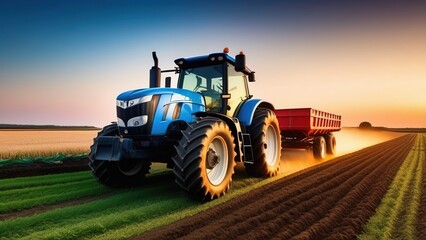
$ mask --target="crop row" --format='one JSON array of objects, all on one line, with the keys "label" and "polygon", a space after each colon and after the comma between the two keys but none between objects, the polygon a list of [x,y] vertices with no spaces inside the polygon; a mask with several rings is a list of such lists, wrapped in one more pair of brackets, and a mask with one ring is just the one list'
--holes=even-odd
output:
[{"label": "crop row", "polygon": [[138,239],[256,239],[352,239],[362,230],[362,226],[374,212],[375,207],[379,205],[381,198],[383,197],[413,145],[415,136],[409,135],[334,159],[326,163],[300,172],[267,185],[261,188],[192,217],[184,219],[172,225],[142,234]]},{"label": "crop row", "polygon": [[423,169],[425,166],[425,144],[424,137],[418,135],[415,144],[399,170],[388,191],[384,197],[374,216],[372,216],[365,227],[364,233],[358,238],[362,240],[371,239],[416,239],[416,229],[420,199],[422,192],[422,187]]},{"label": "crop row", "polygon": [[93,178],[93,175],[87,171],[82,171],[84,172],[79,172],[60,174],[44,175],[32,177],[23,177],[8,179],[4,179],[0,180],[0,191],[15,189],[43,186],[73,182],[77,181],[81,181]]},{"label": "crop row", "polygon": [[15,189],[0,191],[0,213],[8,212],[30,208],[43,205],[56,203],[86,197],[100,195],[106,193],[110,190],[94,181],[92,178],[88,180],[77,181],[44,186]]}]

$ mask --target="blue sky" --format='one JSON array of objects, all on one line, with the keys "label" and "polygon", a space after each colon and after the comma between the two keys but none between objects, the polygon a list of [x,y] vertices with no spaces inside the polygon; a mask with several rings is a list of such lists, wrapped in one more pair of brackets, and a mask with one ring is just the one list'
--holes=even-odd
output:
[{"label": "blue sky", "polygon": [[[360,121],[369,120],[375,125],[398,126],[419,126],[426,121],[426,101],[418,95],[424,95],[426,71],[425,47],[426,11],[425,4],[387,1],[371,3],[367,0],[354,3],[335,1],[211,1],[199,3],[192,1],[0,1],[0,123],[76,125],[90,125],[101,126],[115,120],[115,97],[122,91],[148,86],[148,71],[152,64],[151,51],[157,51],[162,69],[174,67],[173,60],[180,57],[186,57],[220,51],[225,47],[229,47],[233,56],[242,50],[246,53],[250,67],[256,71],[258,82],[251,86],[255,97],[264,98],[281,108],[300,107],[312,107],[344,115],[344,125],[357,125]],[[395,106],[403,116],[394,113]]]}]

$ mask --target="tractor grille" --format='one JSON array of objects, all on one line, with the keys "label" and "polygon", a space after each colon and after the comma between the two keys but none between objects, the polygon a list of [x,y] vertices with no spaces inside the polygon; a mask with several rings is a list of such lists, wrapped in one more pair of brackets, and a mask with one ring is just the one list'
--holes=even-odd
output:
[{"label": "tractor grille", "polygon": [[[153,118],[159,101],[160,95],[154,95],[151,100],[151,101],[138,104],[132,107],[129,107],[124,109],[120,107],[116,106],[117,113],[117,117],[123,121],[125,126],[119,126],[119,131],[121,135],[126,136],[140,136],[149,135],[151,132],[153,122]],[[140,121],[139,119],[143,119],[145,121]]]}]

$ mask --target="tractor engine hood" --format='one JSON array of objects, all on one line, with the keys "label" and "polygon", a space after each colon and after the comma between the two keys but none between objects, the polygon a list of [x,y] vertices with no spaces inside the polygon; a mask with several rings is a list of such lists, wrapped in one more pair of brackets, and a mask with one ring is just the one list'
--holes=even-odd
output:
[{"label": "tractor engine hood", "polygon": [[192,122],[195,121],[195,112],[205,112],[205,102],[203,96],[199,93],[193,92],[188,90],[172,88],[150,88],[146,89],[141,89],[124,92],[117,97],[116,106],[117,104],[117,121],[119,128],[121,134],[125,136],[134,135],[164,135],[170,123],[176,121]]}]

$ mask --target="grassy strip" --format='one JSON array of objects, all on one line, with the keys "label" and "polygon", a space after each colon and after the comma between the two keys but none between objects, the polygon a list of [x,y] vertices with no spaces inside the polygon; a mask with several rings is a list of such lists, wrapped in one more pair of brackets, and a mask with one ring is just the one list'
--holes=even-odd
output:
[{"label": "grassy strip", "polygon": [[45,186],[64,183],[80,181],[88,179],[93,179],[93,174],[89,171],[84,171],[82,172],[66,173],[46,175],[30,177],[23,177],[8,179],[4,179],[0,180],[0,191],[15,189],[40,186]]},{"label": "grassy strip", "polygon": [[62,161],[67,160],[74,159],[78,159],[87,157],[87,153],[71,154],[66,154],[58,153],[58,154],[51,156],[47,156],[27,157],[23,157],[18,155],[8,159],[0,159],[0,167],[3,167],[11,165],[20,164],[29,164],[37,162],[48,163],[62,163]]},{"label": "grassy strip", "polygon": [[[417,135],[416,143],[404,161],[393,181],[389,189],[375,213],[370,219],[364,228],[363,234],[357,237],[361,240],[372,239],[391,239],[395,237],[392,234],[396,227],[402,227],[405,235],[404,239],[415,239],[414,233],[416,218],[416,214],[419,203],[421,188],[422,171],[424,158],[424,143],[421,135]],[[398,218],[404,218],[404,222],[403,226],[395,226]],[[414,185],[412,189],[410,187],[410,183]],[[409,200],[409,204],[406,204],[406,200]],[[400,214],[404,212],[406,214]]]},{"label": "grassy strip", "polygon": [[424,143],[418,150],[420,154],[419,159],[419,163],[416,169],[415,175],[414,186],[411,190],[411,200],[408,205],[408,211],[405,216],[405,221],[402,227],[402,234],[404,238],[407,236],[406,240],[407,239],[415,239],[417,218],[421,195],[422,189],[423,170],[425,158]]},{"label": "grassy strip", "polygon": [[93,196],[105,193],[111,190],[92,179],[84,180],[84,181],[53,185],[42,187],[26,188],[2,191],[0,193],[0,213],[29,208],[46,204],[58,203],[58,202],[76,199],[84,197]]},{"label": "grassy strip", "polygon": [[[111,191],[112,190],[98,183],[90,172],[86,171],[87,172],[81,172],[71,173],[32,177],[0,180],[0,184],[2,184],[0,194],[0,213],[10,212],[16,210],[20,210],[47,204],[57,203],[63,201],[67,201],[85,197],[94,196]],[[160,164],[153,164],[152,173],[148,176],[153,176],[161,174],[169,170]]]},{"label": "grassy strip", "polygon": [[[90,179],[95,179],[91,171],[81,171],[79,172],[67,173],[53,174],[37,176],[29,177],[22,177],[6,179],[0,179],[0,191],[22,188],[52,185],[56,184],[73,182],[85,180]],[[151,167],[150,173],[148,176],[166,172],[171,170],[166,168],[165,164],[159,163],[153,163]]]},{"label": "grassy strip", "polygon": [[[116,214],[141,207],[149,209],[151,204],[160,204],[164,201],[159,200],[169,199],[172,196],[178,194],[174,184],[161,184],[160,186],[156,185],[146,187],[146,188],[124,191],[119,191],[109,197],[92,202],[80,205],[58,209],[29,217],[13,219],[8,221],[0,222],[0,232],[2,235],[1,239],[7,239],[20,238],[32,234],[37,234],[37,232],[54,231],[66,227],[70,227],[74,225],[78,225],[82,222],[95,218],[99,219],[110,214]],[[180,196],[181,198],[189,201],[190,203],[195,204],[193,201],[187,199],[186,196]],[[164,204],[164,208],[171,203]],[[122,220],[116,218],[117,222]]]},{"label": "grassy strip", "polygon": [[94,179],[87,179],[81,181],[75,182],[63,183],[52,185],[44,186],[40,186],[25,188],[6,190],[0,192],[0,202],[14,201],[27,198],[31,198],[39,196],[55,194],[71,191],[78,189],[95,186],[100,186]]},{"label": "grassy strip", "polygon": [[183,208],[193,205],[191,200],[182,198],[178,196],[176,196],[163,201],[156,201],[148,206],[141,206],[118,212],[103,215],[96,218],[92,218],[72,225],[66,225],[53,229],[47,229],[43,231],[28,235],[21,239],[30,239],[28,240],[37,239],[75,239],[91,237],[104,232],[109,229],[114,229],[122,227],[137,221],[137,222],[149,220],[165,211],[168,212],[178,211]]}]

